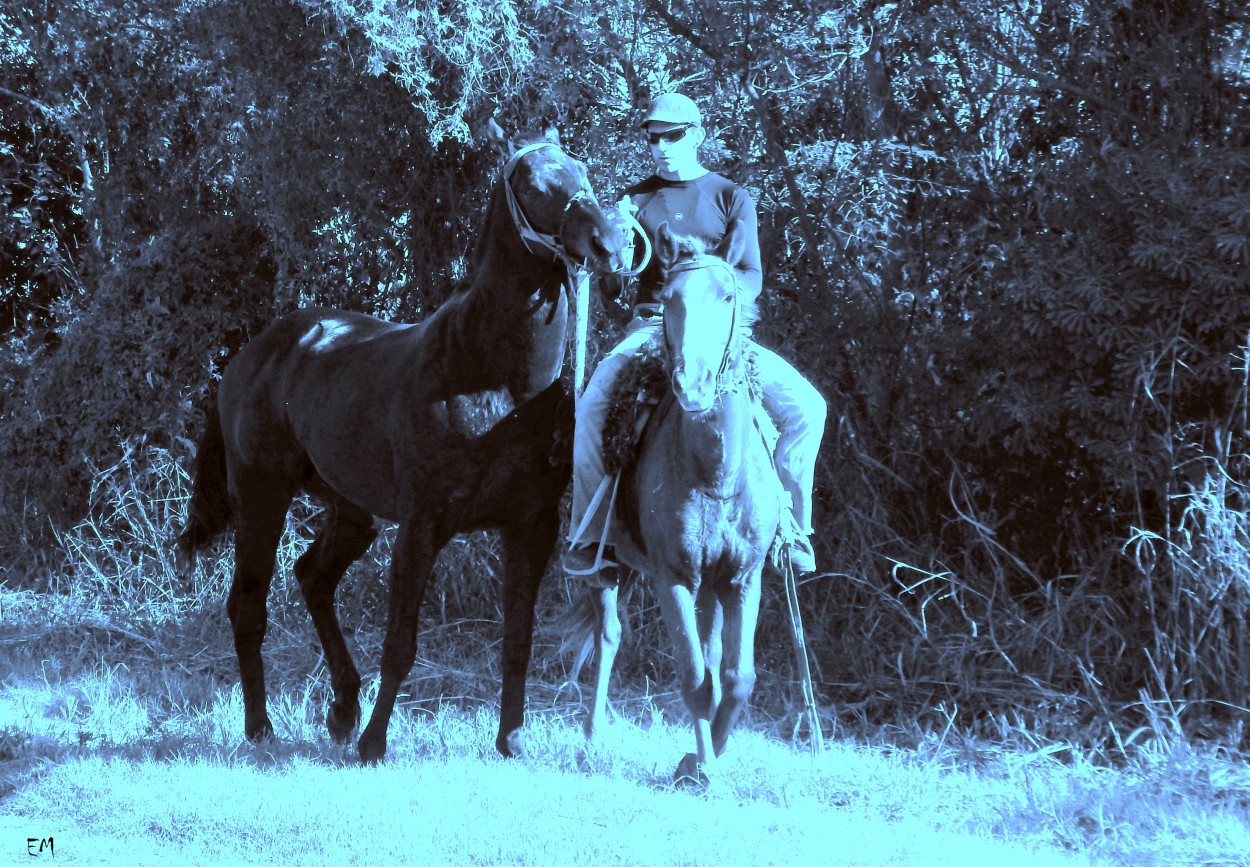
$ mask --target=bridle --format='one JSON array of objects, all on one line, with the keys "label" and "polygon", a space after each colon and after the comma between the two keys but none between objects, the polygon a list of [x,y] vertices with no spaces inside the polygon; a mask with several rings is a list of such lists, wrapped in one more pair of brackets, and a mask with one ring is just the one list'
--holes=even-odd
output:
[{"label": "bridle", "polygon": [[[701,254],[687,260],[679,261],[667,269],[665,276],[666,281],[674,274],[718,267],[728,270],[734,286],[734,304],[727,337],[720,364],[715,379],[717,392],[724,390],[722,380],[729,366],[737,335],[739,315],[741,303],[738,289],[737,272],[726,260],[715,255]],[[672,365],[671,348],[668,332],[667,318],[663,318],[662,325],[666,356]]]},{"label": "bridle", "polygon": [[530,252],[537,256],[549,255],[564,263],[571,273],[578,269],[584,269],[586,263],[575,260],[567,251],[561,238],[564,223],[575,204],[585,201],[598,205],[597,197],[589,186],[582,186],[566,203],[558,232],[554,234],[543,233],[534,229],[521,206],[512,187],[511,178],[519,161],[527,155],[541,149],[550,148],[565,153],[555,142],[541,141],[520,148],[511,157],[503,169],[502,176],[508,209],[523,243]]},{"label": "bridle", "polygon": [[[551,141],[540,141],[522,147],[512,154],[502,171],[502,183],[509,212],[524,245],[531,254],[539,257],[550,256],[552,260],[562,262],[567,270],[566,289],[574,309],[574,372],[575,392],[579,395],[584,380],[589,306],[589,276],[585,259],[579,261],[568,252],[561,237],[570,213],[575,205],[581,202],[589,202],[600,208],[593,190],[587,185],[581,186],[566,203],[556,235],[535,230],[518,201],[512,185],[512,176],[520,160],[529,154],[544,148],[552,148],[567,156],[560,146]],[[627,208],[621,207],[626,223],[643,241],[645,251],[641,263],[633,268],[620,271],[621,276],[635,276],[645,268],[651,257],[650,242],[644,230]],[[555,316],[555,309],[553,305],[549,318]],[[553,301],[551,296],[545,296],[545,302]]]}]

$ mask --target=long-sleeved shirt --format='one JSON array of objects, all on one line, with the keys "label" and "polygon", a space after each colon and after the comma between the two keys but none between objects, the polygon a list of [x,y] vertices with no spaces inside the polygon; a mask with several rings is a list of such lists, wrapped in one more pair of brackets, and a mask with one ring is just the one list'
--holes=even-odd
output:
[{"label": "long-sleeved shirt", "polygon": [[[747,192],[722,175],[710,172],[696,179],[687,181],[670,181],[654,175],[624,190],[639,209],[636,217],[655,244],[660,225],[667,221],[673,234],[698,237],[712,247],[722,240],[730,223],[739,219],[745,226],[747,242],[743,257],[736,265],[741,289],[746,292],[748,301],[754,301],[762,291],[762,275],[755,205]],[[639,276],[636,304],[655,303],[662,287],[662,274],[655,257]]]}]

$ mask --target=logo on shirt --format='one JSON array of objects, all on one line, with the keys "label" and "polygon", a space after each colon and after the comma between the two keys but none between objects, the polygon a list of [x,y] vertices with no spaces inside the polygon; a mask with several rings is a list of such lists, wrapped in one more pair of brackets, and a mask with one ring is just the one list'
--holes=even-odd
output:
[{"label": "logo on shirt", "polygon": [[678,212],[673,215],[675,221],[680,221],[684,219],[684,215],[680,212]]}]

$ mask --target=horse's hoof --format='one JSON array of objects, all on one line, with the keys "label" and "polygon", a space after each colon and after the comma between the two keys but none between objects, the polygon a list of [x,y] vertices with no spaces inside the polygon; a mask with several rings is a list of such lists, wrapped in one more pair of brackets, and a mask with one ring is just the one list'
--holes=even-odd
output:
[{"label": "horse's hoof", "polygon": [[598,742],[608,729],[609,724],[607,715],[597,718],[593,713],[587,715],[583,723],[583,733],[587,744],[592,745]]},{"label": "horse's hoof", "polygon": [[710,782],[709,778],[699,763],[696,754],[688,753],[681,760],[674,774],[673,781],[676,787],[702,790],[707,788]]},{"label": "horse's hoof", "polygon": [[245,725],[245,735],[248,741],[255,744],[274,739],[274,731],[271,723],[267,716],[266,716],[258,722]]},{"label": "horse's hoof", "polygon": [[518,728],[506,734],[501,732],[497,738],[496,746],[499,753],[506,758],[524,758],[526,753],[525,738],[522,730]]},{"label": "horse's hoof", "polygon": [[348,743],[359,721],[359,709],[346,712],[340,711],[336,706],[332,705],[326,714],[326,726],[333,741],[340,744]]},{"label": "horse's hoof", "polygon": [[576,762],[579,772],[587,774],[595,773],[595,764],[588,750],[582,749],[576,753]]},{"label": "horse's hoof", "polygon": [[378,739],[369,739],[367,734],[361,736],[358,742],[358,752],[362,764],[369,765],[378,765],[385,756],[386,750],[386,742],[385,737]]},{"label": "horse's hoof", "polygon": [[196,555],[191,543],[180,538],[174,544],[175,574],[184,586],[190,586],[193,581]]}]

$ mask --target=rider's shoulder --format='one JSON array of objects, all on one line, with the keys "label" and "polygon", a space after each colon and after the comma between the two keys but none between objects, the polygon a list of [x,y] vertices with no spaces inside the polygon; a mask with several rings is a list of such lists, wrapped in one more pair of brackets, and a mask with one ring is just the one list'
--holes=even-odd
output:
[{"label": "rider's shoulder", "polygon": [[667,183],[657,175],[652,175],[624,189],[624,194],[633,197],[644,195],[653,194]]},{"label": "rider's shoulder", "polygon": [[746,190],[738,184],[719,172],[709,171],[696,181],[706,192],[725,195],[747,195]]}]

